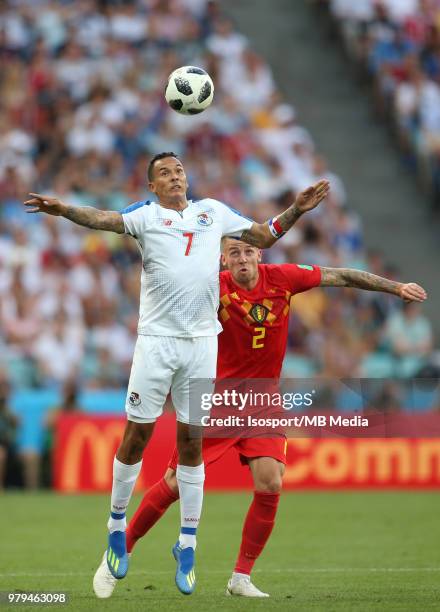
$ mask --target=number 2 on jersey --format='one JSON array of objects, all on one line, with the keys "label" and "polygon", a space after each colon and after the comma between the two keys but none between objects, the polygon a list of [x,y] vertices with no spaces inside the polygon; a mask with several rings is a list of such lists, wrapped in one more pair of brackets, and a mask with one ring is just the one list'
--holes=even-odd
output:
[{"label": "number 2 on jersey", "polygon": [[192,244],[194,232],[187,232],[187,233],[183,233],[183,236],[188,238],[188,241],[185,252],[185,256],[188,256],[190,252]]},{"label": "number 2 on jersey", "polygon": [[[255,335],[253,336],[252,343],[252,348],[254,349],[263,348],[264,346],[264,340],[266,332],[266,328],[264,327],[255,327],[254,329]],[[258,342],[261,341],[263,342]]]}]

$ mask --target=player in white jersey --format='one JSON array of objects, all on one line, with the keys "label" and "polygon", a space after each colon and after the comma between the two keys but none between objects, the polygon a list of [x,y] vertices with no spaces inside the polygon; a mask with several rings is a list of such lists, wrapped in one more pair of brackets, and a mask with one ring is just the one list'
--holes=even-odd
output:
[{"label": "player in white jersey", "polygon": [[[329,190],[328,181],[321,181],[299,194],[294,203],[285,212],[263,224],[256,223],[218,201],[211,199],[188,201],[186,197],[188,185],[183,165],[173,152],[157,154],[151,161],[148,170],[148,187],[157,197],[157,202],[137,202],[121,212],[104,211],[89,207],[70,206],[53,197],[35,194],[25,203],[30,213],[42,212],[67,218],[80,225],[91,228],[129,234],[136,239],[141,251],[143,264],[138,335],[126,399],[127,422],[123,438],[114,460],[110,518],[108,522],[109,542],[103,560],[115,578],[123,578],[129,569],[125,537],[126,522],[125,513],[142,465],[142,454],[152,434],[155,422],[170,390],[177,417],[177,444],[180,462],[176,471],[181,507],[181,526],[179,538],[172,551],[177,561],[176,583],[181,593],[190,594],[195,588],[194,554],[203,498],[204,467],[201,450],[201,438],[190,434],[190,426],[201,424],[192,419],[189,408],[189,379],[214,379],[216,370],[217,335],[221,330],[217,320],[219,281],[220,244],[222,236],[233,236],[260,248],[268,248],[291,227],[303,213],[317,206],[326,196]],[[95,592],[99,597],[99,585],[94,584]]]}]

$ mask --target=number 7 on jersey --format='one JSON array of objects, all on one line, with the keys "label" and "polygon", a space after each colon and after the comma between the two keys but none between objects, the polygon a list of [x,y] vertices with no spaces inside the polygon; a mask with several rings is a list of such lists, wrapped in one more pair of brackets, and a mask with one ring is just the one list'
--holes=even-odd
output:
[{"label": "number 7 on jersey", "polygon": [[185,256],[188,256],[190,252],[192,244],[194,232],[188,232],[187,233],[183,233],[183,236],[189,239],[188,240],[188,241],[185,252]]}]

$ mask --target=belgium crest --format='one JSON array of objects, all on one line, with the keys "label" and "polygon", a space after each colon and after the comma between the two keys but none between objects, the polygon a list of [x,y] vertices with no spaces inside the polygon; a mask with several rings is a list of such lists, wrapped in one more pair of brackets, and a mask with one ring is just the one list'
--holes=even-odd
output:
[{"label": "belgium crest", "polygon": [[254,304],[250,310],[250,314],[254,321],[259,324],[263,323],[266,319],[269,312],[267,308],[264,306],[260,304]]}]

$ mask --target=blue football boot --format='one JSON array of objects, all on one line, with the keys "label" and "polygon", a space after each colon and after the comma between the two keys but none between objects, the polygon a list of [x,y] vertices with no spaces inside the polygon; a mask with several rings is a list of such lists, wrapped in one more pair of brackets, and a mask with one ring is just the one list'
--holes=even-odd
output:
[{"label": "blue football boot", "polygon": [[196,579],[194,570],[195,562],[195,550],[191,547],[181,548],[181,547],[178,541],[173,548],[172,551],[177,564],[176,574],[175,579],[176,585],[180,592],[186,595],[193,593],[196,585]]},{"label": "blue football boot", "polygon": [[107,553],[107,565],[110,572],[115,579],[121,579],[125,577],[128,570],[129,558],[126,547],[126,538],[125,531],[115,531],[109,534]]}]

